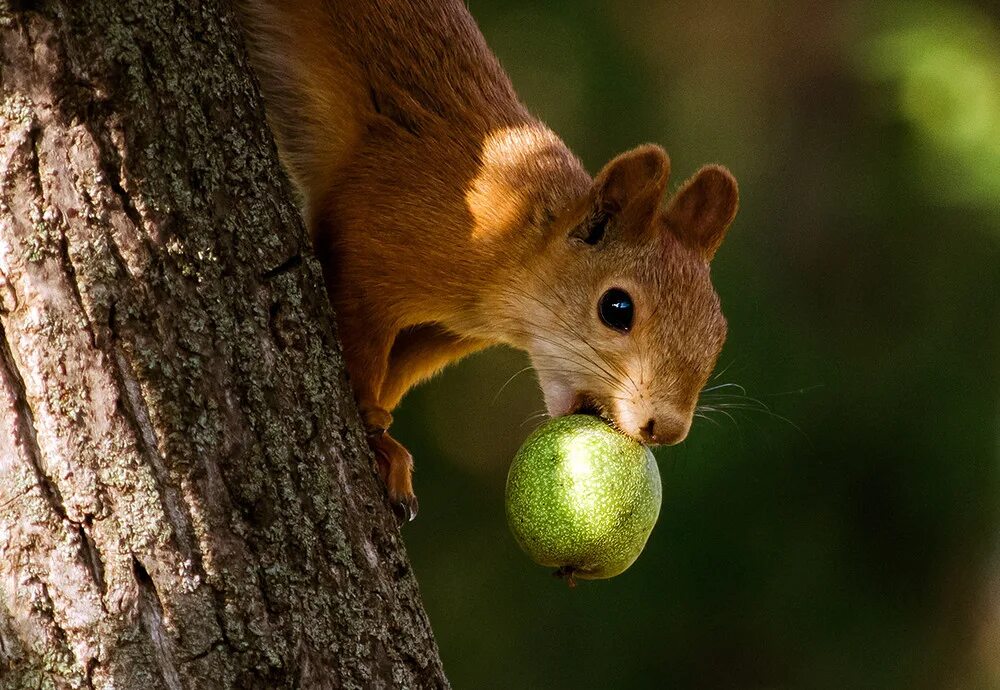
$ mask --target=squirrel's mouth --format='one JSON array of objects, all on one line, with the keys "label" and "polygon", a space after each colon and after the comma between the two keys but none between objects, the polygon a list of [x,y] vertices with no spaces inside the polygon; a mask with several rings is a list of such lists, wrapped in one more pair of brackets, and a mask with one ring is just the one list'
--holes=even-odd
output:
[{"label": "squirrel's mouth", "polygon": [[584,414],[599,417],[613,428],[621,432],[620,428],[610,414],[609,408],[605,405],[594,395],[588,392],[580,392],[575,395],[574,401],[569,410],[569,414]]},{"label": "squirrel's mouth", "polygon": [[618,432],[635,439],[635,436],[625,431],[618,421],[616,406],[610,401],[606,402],[598,395],[588,390],[578,390],[569,382],[557,379],[549,379],[540,375],[540,380],[545,397],[547,410],[550,416],[555,417],[574,414],[583,414],[597,417],[601,419]]}]

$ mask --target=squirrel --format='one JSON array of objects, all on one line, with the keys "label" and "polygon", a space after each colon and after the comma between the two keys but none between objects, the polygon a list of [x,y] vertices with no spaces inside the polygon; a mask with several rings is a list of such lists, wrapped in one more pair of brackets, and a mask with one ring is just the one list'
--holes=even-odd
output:
[{"label": "squirrel", "polygon": [[662,147],[648,143],[618,155],[592,177],[561,139],[526,109],[462,0],[239,0],[248,46],[283,163],[301,193],[304,214],[335,313],[349,380],[390,502],[405,521],[417,515],[410,453],[389,434],[393,411],[409,388],[461,357],[498,343],[528,351],[550,416],[579,412],[598,414],[622,432],[648,445],[679,443],[687,436],[700,392],[714,368],[728,330],[710,276],[710,264],[737,212],[739,190],[729,170],[706,164],[665,201],[671,162]]}]

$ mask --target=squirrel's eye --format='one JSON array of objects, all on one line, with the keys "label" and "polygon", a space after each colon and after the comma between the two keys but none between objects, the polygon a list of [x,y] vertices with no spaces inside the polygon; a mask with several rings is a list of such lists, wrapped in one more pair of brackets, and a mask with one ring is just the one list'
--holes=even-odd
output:
[{"label": "squirrel's eye", "polygon": [[602,322],[608,327],[621,332],[628,332],[632,326],[634,311],[632,299],[628,293],[618,288],[610,288],[601,298],[598,305],[598,312]]}]

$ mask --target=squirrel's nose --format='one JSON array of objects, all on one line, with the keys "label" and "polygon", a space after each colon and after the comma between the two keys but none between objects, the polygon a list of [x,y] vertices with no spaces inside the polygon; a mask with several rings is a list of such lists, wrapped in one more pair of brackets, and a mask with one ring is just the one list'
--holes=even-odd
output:
[{"label": "squirrel's nose", "polygon": [[647,443],[653,445],[673,445],[679,443],[685,439],[690,428],[691,422],[690,416],[684,417],[678,414],[668,413],[650,419],[639,429],[639,436]]}]

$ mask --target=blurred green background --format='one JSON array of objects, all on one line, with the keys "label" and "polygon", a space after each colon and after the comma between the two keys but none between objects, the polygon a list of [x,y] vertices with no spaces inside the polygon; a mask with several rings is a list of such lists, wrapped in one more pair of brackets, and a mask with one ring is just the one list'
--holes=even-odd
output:
[{"label": "blurred green background", "polygon": [[728,164],[740,182],[743,208],[713,266],[731,331],[715,382],[737,382],[772,411],[733,410],[696,423],[685,444],[657,452],[665,487],[663,510],[643,557],[619,578],[567,588],[519,552],[504,523],[503,492],[508,462],[543,405],[530,371],[505,382],[528,363],[517,351],[494,350],[469,359],[407,396],[393,430],[416,456],[420,517],[403,531],[449,675],[456,688],[1000,688],[1000,559],[1000,163],[1000,10],[993,2],[702,2],[470,0],[471,9],[528,106],[566,139],[592,172],[621,150],[646,141],[661,142],[672,155],[675,186],[705,161]]}]

